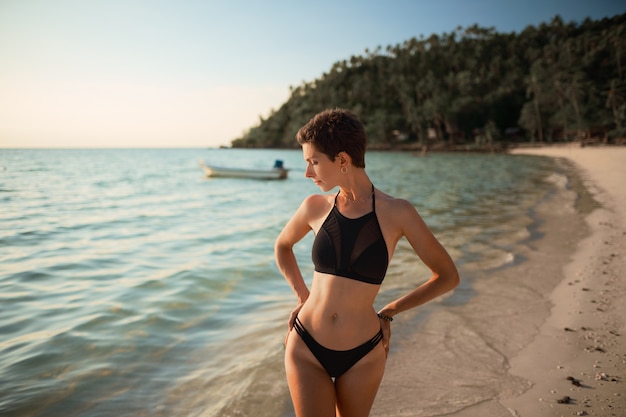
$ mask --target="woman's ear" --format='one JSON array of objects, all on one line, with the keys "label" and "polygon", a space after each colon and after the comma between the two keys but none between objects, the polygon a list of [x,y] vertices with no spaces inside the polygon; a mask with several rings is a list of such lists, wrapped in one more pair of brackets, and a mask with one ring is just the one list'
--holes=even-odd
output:
[{"label": "woman's ear", "polygon": [[340,151],[337,155],[337,157],[339,160],[341,166],[346,166],[350,165],[351,161],[351,158],[349,154],[346,154],[348,153],[344,151]]}]

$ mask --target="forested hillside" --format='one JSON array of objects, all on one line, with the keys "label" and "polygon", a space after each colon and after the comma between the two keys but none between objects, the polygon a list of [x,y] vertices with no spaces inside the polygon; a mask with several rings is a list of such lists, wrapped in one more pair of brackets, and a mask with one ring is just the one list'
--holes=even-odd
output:
[{"label": "forested hillside", "polygon": [[365,123],[370,148],[423,147],[438,148],[499,146],[512,141],[557,141],[583,139],[611,142],[623,137],[626,120],[626,13],[609,19],[587,20],[581,23],[566,23],[558,16],[538,27],[530,26],[520,33],[498,33],[493,29],[474,26],[420,39],[412,38],[402,44],[376,49],[337,63],[318,79],[291,88],[290,99],[232,143],[233,147],[285,148],[298,146],[295,140],[296,131],[316,113],[326,108],[342,107],[353,110]]}]

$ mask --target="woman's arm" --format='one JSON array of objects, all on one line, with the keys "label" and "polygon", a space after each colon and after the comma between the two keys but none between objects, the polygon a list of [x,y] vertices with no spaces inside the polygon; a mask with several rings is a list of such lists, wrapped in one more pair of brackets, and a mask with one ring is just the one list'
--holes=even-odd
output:
[{"label": "woman's arm", "polygon": [[309,215],[312,196],[304,200],[298,209],[285,226],[277,238],[274,245],[275,260],[279,270],[288,282],[294,291],[298,299],[299,304],[303,304],[309,296],[309,291],[303,278],[293,250],[294,245],[310,232],[311,228],[309,221]]},{"label": "woman's arm", "polygon": [[434,236],[414,207],[406,200],[397,201],[398,206],[393,210],[399,214],[394,216],[401,228],[404,235],[416,253],[424,263],[432,272],[430,279],[409,293],[385,306],[380,312],[386,316],[391,317],[399,313],[421,305],[455,288],[460,282],[458,271],[453,261],[445,249]]}]

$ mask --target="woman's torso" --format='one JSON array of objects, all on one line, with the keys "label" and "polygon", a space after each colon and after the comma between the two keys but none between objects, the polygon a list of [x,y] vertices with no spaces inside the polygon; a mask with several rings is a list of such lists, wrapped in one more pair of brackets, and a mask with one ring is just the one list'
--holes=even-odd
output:
[{"label": "woman's torso", "polygon": [[[373,304],[381,285],[330,273],[324,273],[315,271],[309,296],[299,314],[299,318],[307,329],[319,343],[331,349],[340,350],[349,349],[371,338],[380,328],[379,320],[373,307]],[[317,237],[323,224],[327,221],[335,205],[340,214],[347,219],[359,219],[374,211],[385,243],[381,249],[386,251],[383,258],[388,264],[399,237],[399,233],[390,216],[389,196],[376,191],[376,198],[369,204],[352,205],[338,203],[335,196],[322,196],[317,201],[318,206],[312,213],[310,224]]]}]

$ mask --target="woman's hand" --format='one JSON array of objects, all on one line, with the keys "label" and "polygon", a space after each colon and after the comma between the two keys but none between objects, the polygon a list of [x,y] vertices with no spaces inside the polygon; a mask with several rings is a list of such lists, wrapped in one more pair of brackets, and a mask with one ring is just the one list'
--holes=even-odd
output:
[{"label": "woman's hand", "polygon": [[382,318],[379,318],[383,334],[383,338],[382,340],[383,346],[385,349],[386,357],[388,357],[389,350],[390,346],[391,328],[391,322]]},{"label": "woman's hand", "polygon": [[294,322],[299,312],[302,308],[304,304],[305,303],[300,303],[292,310],[288,323],[288,330],[287,335],[285,339],[285,345],[288,337],[293,327]]},{"label": "woman's hand", "polygon": [[305,303],[300,303],[293,309],[290,315],[288,325],[290,331],[293,327],[294,322],[299,312],[302,308],[304,304]]}]

